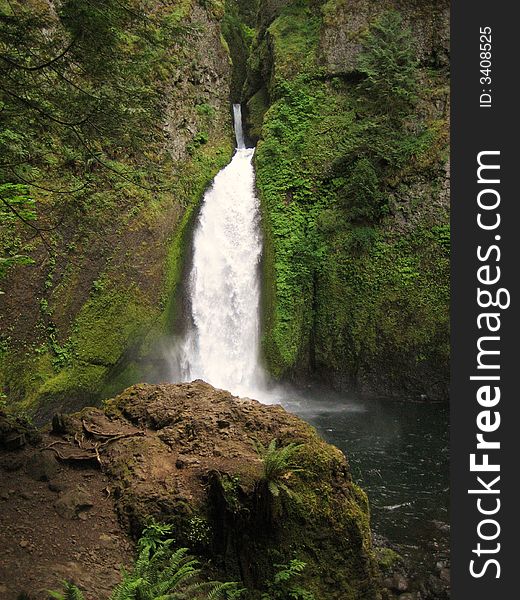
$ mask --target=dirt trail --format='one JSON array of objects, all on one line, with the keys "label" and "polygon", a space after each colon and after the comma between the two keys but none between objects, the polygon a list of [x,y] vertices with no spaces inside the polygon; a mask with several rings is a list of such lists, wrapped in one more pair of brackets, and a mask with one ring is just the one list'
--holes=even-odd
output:
[{"label": "dirt trail", "polygon": [[49,598],[46,589],[60,589],[60,581],[64,579],[72,580],[87,592],[85,597],[90,600],[101,600],[107,597],[119,580],[119,565],[132,563],[133,551],[132,542],[118,523],[113,501],[109,494],[109,479],[96,468],[72,468],[60,465],[50,451],[41,452],[31,447],[13,452],[0,453],[0,599],[15,600],[23,590],[36,600]]}]

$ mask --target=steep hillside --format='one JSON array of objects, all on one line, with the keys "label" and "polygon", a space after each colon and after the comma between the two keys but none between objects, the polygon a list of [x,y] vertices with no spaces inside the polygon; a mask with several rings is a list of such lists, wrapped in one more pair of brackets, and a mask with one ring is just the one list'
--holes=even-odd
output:
[{"label": "steep hillside", "polygon": [[449,349],[449,227],[448,222],[449,2],[432,3],[415,0],[372,2],[365,0],[284,0],[259,3],[257,30],[248,61],[248,76],[243,91],[249,112],[250,135],[259,140],[256,158],[257,181],[263,204],[266,243],[264,276],[265,354],[269,370],[277,377],[317,376],[369,392],[446,398]]},{"label": "steep hillside", "polygon": [[1,376],[3,392],[10,400],[44,416],[61,403],[77,407],[141,379],[162,367],[153,352],[175,318],[174,293],[180,277],[186,231],[204,190],[213,176],[229,159],[233,148],[229,106],[230,58],[219,24],[224,12],[218,2],[132,0],[128,2],[87,0],[1,2],[2,113],[0,185],[2,226],[1,337]]}]

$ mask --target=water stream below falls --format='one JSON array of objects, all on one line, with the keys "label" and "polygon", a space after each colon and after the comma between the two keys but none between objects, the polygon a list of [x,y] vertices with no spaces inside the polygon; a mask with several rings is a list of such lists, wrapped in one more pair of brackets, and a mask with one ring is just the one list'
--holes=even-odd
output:
[{"label": "water stream below falls", "polygon": [[449,411],[447,405],[431,403],[370,398],[357,398],[322,388],[287,394],[281,401],[282,405],[314,426],[325,440],[339,447],[348,457],[354,479],[362,486],[369,496],[372,529],[398,547],[400,553],[409,557],[419,570],[431,571],[439,557],[449,557]]}]

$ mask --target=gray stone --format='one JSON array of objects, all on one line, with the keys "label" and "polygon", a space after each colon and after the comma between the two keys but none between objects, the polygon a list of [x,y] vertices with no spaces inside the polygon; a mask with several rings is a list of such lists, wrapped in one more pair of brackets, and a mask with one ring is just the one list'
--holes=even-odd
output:
[{"label": "gray stone", "polygon": [[440,580],[448,584],[450,583],[450,569],[446,568],[442,568],[439,573]]},{"label": "gray stone", "polygon": [[27,461],[25,469],[28,476],[37,481],[47,481],[53,478],[58,471],[59,466],[52,452],[48,451],[43,451],[41,452],[36,452],[30,456]]},{"label": "gray stone", "polygon": [[405,592],[409,589],[409,583],[407,579],[402,575],[397,573],[392,576],[391,581],[390,589],[391,589],[400,593]]},{"label": "gray stone", "polygon": [[79,517],[80,513],[83,513],[93,507],[93,503],[90,495],[85,489],[78,486],[74,489],[61,493],[54,505],[56,511],[62,518],[69,519],[74,519]]}]

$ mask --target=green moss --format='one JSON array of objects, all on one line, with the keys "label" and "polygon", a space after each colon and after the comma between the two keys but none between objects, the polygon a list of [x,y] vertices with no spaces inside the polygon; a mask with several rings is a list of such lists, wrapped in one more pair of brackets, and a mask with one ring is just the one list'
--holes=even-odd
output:
[{"label": "green moss", "polygon": [[[39,388],[46,381],[55,375],[52,357],[46,346],[36,348],[36,352],[32,350],[25,352],[10,350],[2,354],[0,361],[0,375],[11,407],[15,409],[27,407],[33,399],[35,390]],[[25,404],[19,402],[25,398]]]},{"label": "green moss", "polygon": [[262,199],[266,239],[264,279],[264,311],[265,325],[264,350],[271,372],[276,375],[280,375],[300,360],[308,348],[311,320],[309,298],[312,293],[313,248],[307,235],[315,212],[310,204],[313,197],[313,182],[311,174],[306,168],[302,168],[301,151],[307,144],[309,133],[317,123],[320,109],[325,102],[325,90],[317,83],[301,78],[284,85],[284,96],[272,106],[266,114],[262,140],[259,144],[256,157],[257,183]]},{"label": "green moss", "polygon": [[[445,397],[448,366],[449,249],[448,214],[445,204],[429,202],[441,191],[442,164],[447,155],[447,121],[430,108],[431,97],[444,93],[445,75],[418,69],[409,45],[404,49],[394,42],[397,17],[382,29],[388,39],[367,41],[364,66],[371,76],[359,81],[325,77],[315,66],[317,17],[310,8],[289,22],[288,17],[302,3],[292,2],[268,28],[273,37],[272,68],[265,85],[270,86],[272,105],[255,120],[262,127],[256,155],[257,183],[260,194],[265,235],[263,305],[263,346],[268,368],[275,377],[317,372],[347,384],[359,384],[382,393],[396,391]],[[383,62],[399,51],[407,64],[406,81],[388,82],[399,75],[385,69],[372,57],[378,54],[373,46],[385,42]],[[370,99],[383,84],[399,90],[399,116],[389,115]],[[420,99],[413,83],[419,77],[425,93]],[[260,39],[254,52],[259,56],[266,48]],[[251,80],[258,76],[253,56]],[[258,95],[249,100],[253,108],[259,101]],[[407,32],[398,34],[408,41]]]},{"label": "green moss", "polygon": [[274,86],[288,78],[311,69],[315,66],[315,51],[319,35],[320,17],[311,9],[312,2],[309,0],[301,0],[288,3],[282,10],[280,16],[272,22],[268,30],[273,40],[273,57],[275,66],[274,80],[270,83]]},{"label": "green moss", "polygon": [[[374,591],[371,583],[375,568],[372,562],[372,548],[368,502],[366,495],[358,486],[350,481],[347,495],[340,497],[331,484],[344,467],[344,457],[338,449],[324,444],[316,438],[303,445],[298,458],[302,471],[287,480],[293,493],[284,502],[285,507],[283,535],[293,554],[307,563],[308,567],[302,578],[302,583],[319,598],[355,599],[361,597],[371,598]],[[335,533],[329,540],[320,535],[321,526]],[[334,590],[324,585],[324,581],[335,581]],[[304,527],[296,526],[295,523],[306,523]]]},{"label": "green moss", "polygon": [[125,389],[139,382],[146,381],[151,374],[139,360],[126,361],[122,369],[117,369],[108,374],[104,380],[100,395],[102,399],[113,397]]},{"label": "green moss", "polygon": [[267,91],[265,87],[263,87],[247,101],[247,119],[246,124],[250,137],[256,140],[261,139],[264,116],[269,106],[269,100]]},{"label": "green moss", "polygon": [[137,285],[125,290],[116,289],[94,296],[82,308],[73,327],[72,339],[75,347],[76,356],[80,361],[107,366],[113,366],[119,359],[127,347],[131,346],[141,332],[157,317],[157,313],[142,297]]},{"label": "green moss", "polygon": [[242,90],[247,74],[246,67],[248,59],[250,43],[251,43],[250,30],[243,22],[240,15],[240,7],[232,0],[226,0],[225,5],[225,13],[222,22],[222,33],[225,40],[232,65],[232,77],[230,93],[232,102],[240,102],[242,99]]},{"label": "green moss", "polygon": [[[220,139],[214,137],[195,151],[190,161],[184,164],[176,179],[172,192],[178,204],[185,207],[181,217],[173,228],[164,263],[161,268],[163,292],[159,303],[153,303],[137,282],[128,283],[117,270],[109,268],[94,281],[88,299],[83,305],[73,323],[68,337],[61,339],[55,328],[47,329],[43,345],[14,354],[6,348],[1,360],[0,373],[4,385],[9,392],[10,403],[14,403],[37,415],[41,419],[51,416],[54,409],[65,406],[71,410],[113,395],[152,374],[157,340],[171,332],[178,313],[178,291],[192,224],[204,192],[214,175],[229,161],[233,147],[230,135]],[[74,290],[81,280],[73,271],[67,280],[62,280],[52,307],[56,310],[58,301],[61,309],[74,300]],[[140,207],[139,218],[153,226],[162,219],[161,199],[150,199]],[[203,120],[211,117],[211,107],[199,111]]]},{"label": "green moss", "polygon": [[390,548],[384,547],[375,549],[375,555],[379,566],[382,571],[386,572],[390,572],[394,569],[396,565],[402,561],[402,557],[396,552]]}]

